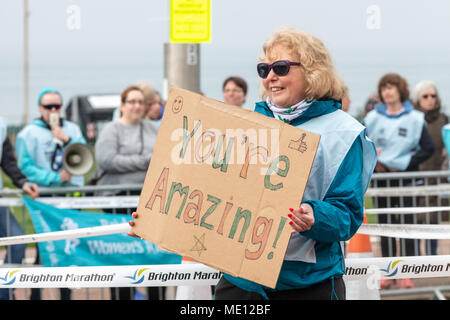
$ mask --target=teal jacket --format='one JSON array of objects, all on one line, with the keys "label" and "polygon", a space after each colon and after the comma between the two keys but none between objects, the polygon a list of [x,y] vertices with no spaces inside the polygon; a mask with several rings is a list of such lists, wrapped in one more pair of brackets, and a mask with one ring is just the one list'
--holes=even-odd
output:
[{"label": "teal jacket", "polygon": [[[51,131],[46,123],[40,119],[35,119],[19,132],[16,139],[16,143],[15,147],[18,160],[18,166],[24,174],[30,181],[34,182],[40,186],[47,187],[55,187],[71,185],[84,186],[84,176],[73,176],[70,184],[61,184],[60,171],[53,171],[51,168],[51,161],[56,145]],[[64,148],[73,143],[87,143],[81,132],[80,128],[74,123],[66,120],[62,120],[62,129],[66,135],[70,136],[70,141]]]},{"label": "teal jacket", "polygon": [[[247,291],[257,292],[267,298],[267,293],[276,290],[284,290],[306,288],[327,279],[340,277],[344,274],[345,266],[345,261],[342,248],[342,242],[349,240],[357,231],[363,220],[363,198],[376,162],[376,152],[373,143],[365,138],[365,131],[362,127],[361,134],[357,136],[349,148],[322,200],[310,199],[302,202],[310,204],[314,211],[315,222],[311,229],[300,234],[306,238],[314,240],[315,262],[293,261],[284,260],[275,290],[250,281],[225,274],[224,277],[233,284]],[[338,102],[330,100],[328,101],[314,101],[309,108],[289,124],[298,127],[315,118],[335,112],[342,107]],[[255,111],[269,117],[273,117],[273,113],[263,101],[256,104]],[[369,157],[364,160],[364,153],[368,153]]]}]

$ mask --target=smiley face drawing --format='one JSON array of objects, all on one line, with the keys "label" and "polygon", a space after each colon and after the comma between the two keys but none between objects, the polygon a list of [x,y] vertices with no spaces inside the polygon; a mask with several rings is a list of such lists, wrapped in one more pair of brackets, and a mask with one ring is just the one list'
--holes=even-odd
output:
[{"label": "smiley face drawing", "polygon": [[183,97],[179,96],[177,96],[174,100],[172,104],[172,111],[175,113],[179,113],[177,112],[181,111],[183,104]]}]

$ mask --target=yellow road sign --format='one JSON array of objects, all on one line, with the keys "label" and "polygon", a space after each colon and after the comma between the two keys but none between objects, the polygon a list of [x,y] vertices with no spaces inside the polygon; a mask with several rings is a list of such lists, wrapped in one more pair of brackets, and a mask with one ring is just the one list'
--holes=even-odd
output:
[{"label": "yellow road sign", "polygon": [[211,38],[210,25],[210,0],[170,0],[170,42],[177,43],[191,43],[210,42]]}]

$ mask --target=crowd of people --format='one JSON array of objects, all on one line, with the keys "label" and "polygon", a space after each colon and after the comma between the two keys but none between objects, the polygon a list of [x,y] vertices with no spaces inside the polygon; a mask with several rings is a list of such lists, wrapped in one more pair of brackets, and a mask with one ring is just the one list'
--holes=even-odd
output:
[{"label": "crowd of people", "polygon": [[[321,139],[301,205],[291,204],[284,214],[289,218],[292,234],[276,288],[271,289],[250,281],[224,274],[215,289],[215,299],[345,299],[343,243],[354,235],[363,221],[365,192],[369,186],[373,172],[404,172],[424,170],[447,170],[449,141],[445,139],[448,128],[448,118],[441,110],[441,101],[436,85],[430,81],[422,81],[416,85],[411,96],[407,81],[397,73],[385,74],[379,81],[376,93],[371,94],[361,115],[353,118],[348,112],[351,103],[349,89],[337,74],[328,51],[319,39],[301,30],[284,28],[275,32],[263,45],[263,56],[257,66],[257,73],[261,79],[263,90],[261,102],[256,103],[255,111],[265,116],[278,119],[292,126],[320,134]],[[18,133],[14,150],[6,133],[6,121],[0,121],[0,138],[4,145],[0,152],[2,168],[16,186],[34,198],[38,196],[40,187],[84,186],[84,177],[71,175],[63,166],[62,158],[65,148],[73,143],[87,143],[78,125],[61,117],[63,98],[58,90],[50,88],[42,91],[37,100],[40,116],[28,124]],[[120,107],[115,111],[111,122],[102,129],[95,144],[95,152],[98,169],[95,174],[96,185],[143,184],[153,151],[164,108],[161,96],[149,83],[140,81],[122,91]],[[243,107],[246,103],[248,86],[245,80],[237,76],[231,76],[222,83],[223,101],[228,104]],[[416,240],[406,240],[398,254],[394,239],[381,237],[382,256],[418,255]],[[24,232],[7,208],[1,207],[0,212],[0,236],[20,235]],[[378,215],[379,223],[412,223],[414,215]],[[406,196],[402,201],[402,206],[425,205],[437,206],[438,197],[414,199]],[[400,206],[400,197],[378,197],[374,204],[380,208]],[[24,245],[11,246],[9,263],[20,263],[24,256]],[[132,299],[129,288],[113,290],[111,294],[113,298]],[[425,254],[437,254],[437,240],[427,240]],[[437,215],[419,216],[419,223],[438,223]],[[402,279],[401,286],[405,288],[414,286],[410,279]],[[158,292],[147,290],[148,297],[161,298]],[[7,290],[0,288],[0,299],[7,298]],[[381,287],[388,288],[395,283],[384,280]],[[70,300],[70,291],[61,291],[63,297]],[[400,186],[399,180],[391,180],[389,186]],[[105,195],[116,196],[122,193],[105,191]],[[378,187],[388,186],[387,181],[378,181]],[[6,235],[6,220],[10,225]],[[137,208],[129,208],[128,212],[133,212]]]}]

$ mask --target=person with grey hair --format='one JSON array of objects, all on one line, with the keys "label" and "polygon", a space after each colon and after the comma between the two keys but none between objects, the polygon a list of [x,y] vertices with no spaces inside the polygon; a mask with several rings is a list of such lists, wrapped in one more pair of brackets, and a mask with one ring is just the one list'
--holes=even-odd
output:
[{"label": "person with grey hair", "polygon": [[413,103],[416,108],[424,112],[434,109],[440,109],[441,105],[441,100],[436,86],[434,82],[430,80],[423,80],[416,84],[412,96]]},{"label": "person with grey hair", "polygon": [[[448,170],[448,154],[444,142],[442,132],[443,127],[448,123],[448,116],[441,112],[441,102],[436,85],[432,81],[424,80],[416,84],[412,95],[414,107],[425,114],[425,119],[427,124],[427,128],[432,138],[434,146],[434,153],[429,159],[420,164],[420,170],[424,171],[443,170]],[[429,213],[427,218],[426,214],[418,214],[418,223],[438,224],[438,212],[434,213]],[[427,255],[437,255],[437,240],[426,240],[425,251]],[[419,206],[438,206],[438,200],[437,196],[430,196],[427,203],[424,197],[419,198]],[[436,184],[442,182],[437,179],[429,179],[428,184]]]}]

